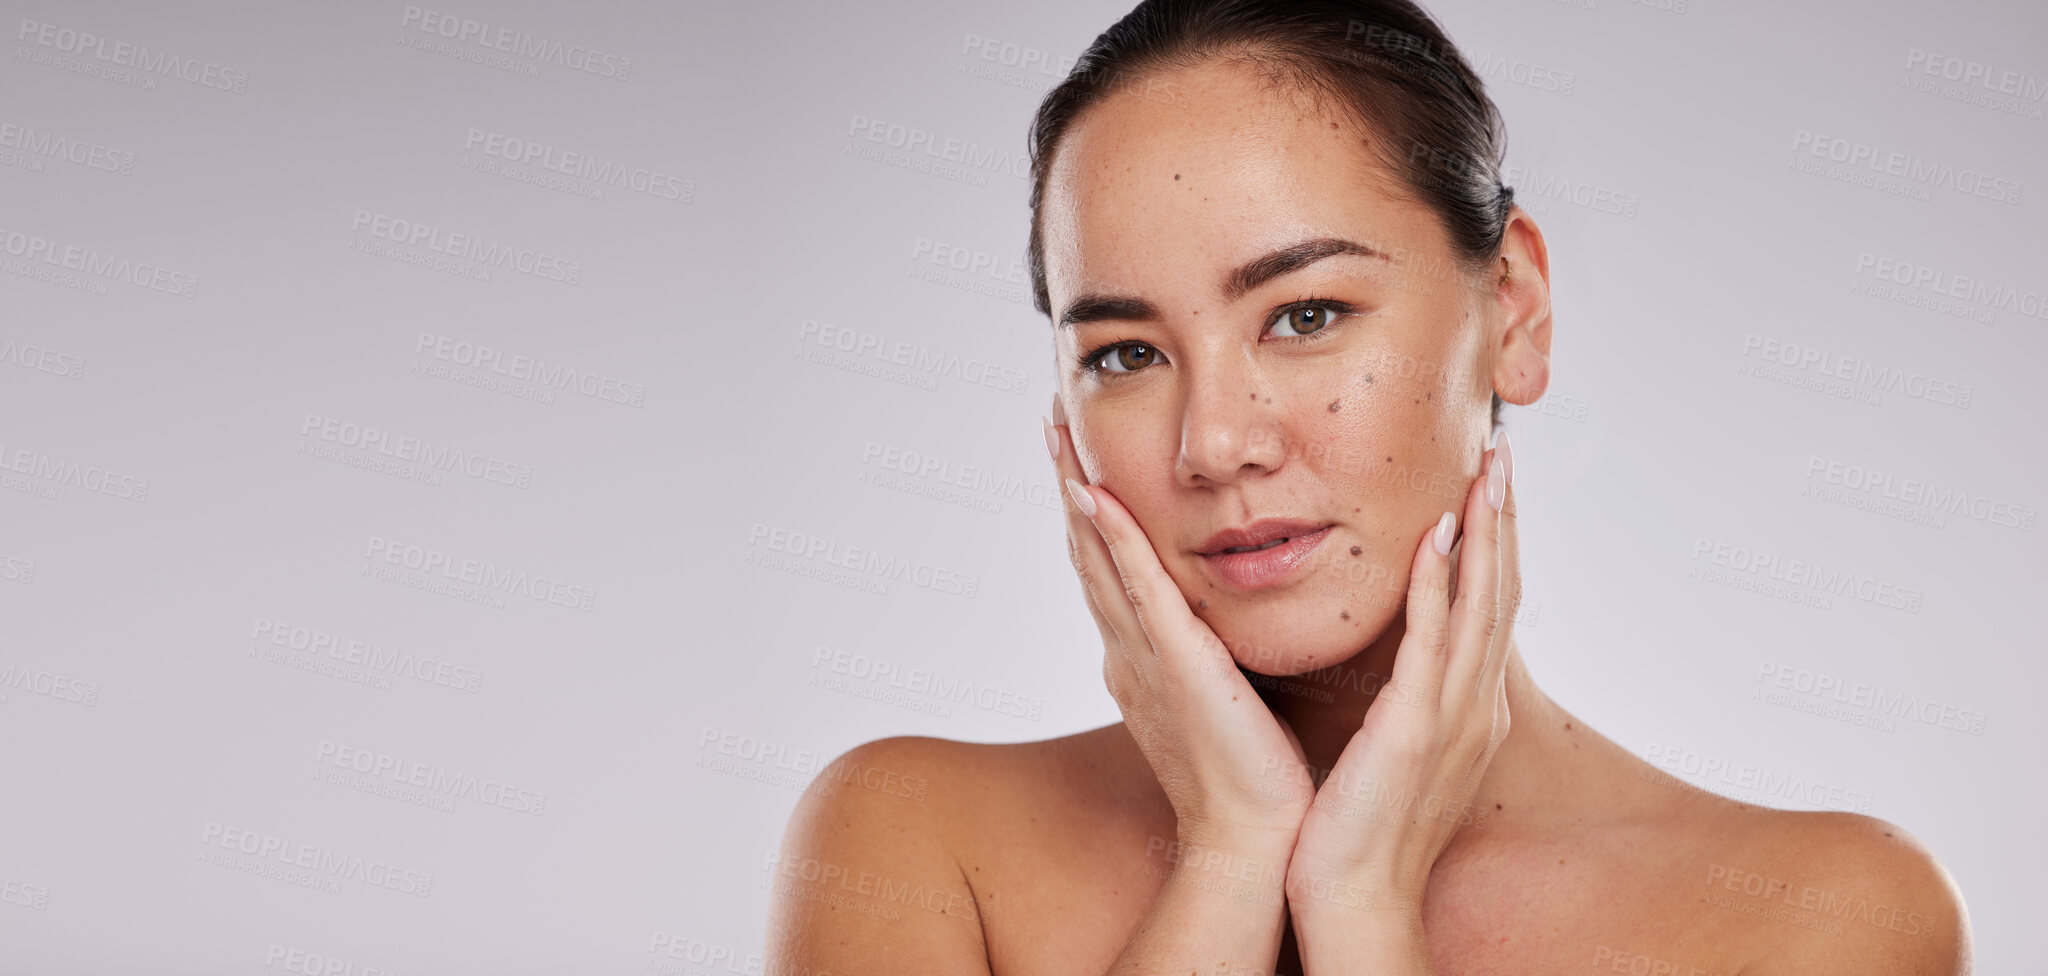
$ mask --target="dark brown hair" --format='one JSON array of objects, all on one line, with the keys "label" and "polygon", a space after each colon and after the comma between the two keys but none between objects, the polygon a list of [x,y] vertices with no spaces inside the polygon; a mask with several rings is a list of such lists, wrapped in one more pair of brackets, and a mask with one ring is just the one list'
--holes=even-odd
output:
[{"label": "dark brown hair", "polygon": [[[1158,71],[1193,66],[1218,57],[1239,60],[1318,99],[1332,101],[1381,138],[1375,140],[1381,162],[1442,221],[1458,262],[1477,273],[1497,260],[1514,193],[1498,179],[1505,148],[1505,128],[1481,81],[1431,16],[1409,0],[1145,0],[1091,43],[1065,78],[1040,103],[1028,137],[1031,167],[1029,265],[1035,309],[1051,317],[1038,215],[1047,174],[1059,139],[1083,110],[1121,90],[1144,97],[1173,96],[1147,77]],[[1502,400],[1494,394],[1491,417],[1497,426]]]}]

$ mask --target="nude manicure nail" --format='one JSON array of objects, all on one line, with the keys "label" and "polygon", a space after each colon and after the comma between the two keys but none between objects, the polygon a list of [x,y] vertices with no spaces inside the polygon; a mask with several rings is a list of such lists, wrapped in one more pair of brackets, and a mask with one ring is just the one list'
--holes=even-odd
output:
[{"label": "nude manicure nail", "polygon": [[1440,555],[1448,555],[1454,540],[1456,518],[1454,512],[1446,511],[1438,522],[1434,533],[1433,544]]},{"label": "nude manicure nail", "polygon": [[1512,485],[1514,481],[1514,467],[1509,438],[1506,432],[1502,430],[1497,438],[1497,455],[1503,466],[1504,477],[1508,485]]},{"label": "nude manicure nail", "polygon": [[1504,456],[1496,453],[1488,465],[1486,494],[1489,505],[1498,513],[1503,507],[1506,489]]},{"label": "nude manicure nail", "polygon": [[1057,461],[1059,454],[1058,434],[1049,420],[1041,417],[1046,444],[1049,454],[1053,460]]},{"label": "nude manicure nail", "polygon": [[1068,426],[1068,421],[1060,395],[1056,391],[1052,398],[1052,425],[1057,426]]},{"label": "nude manicure nail", "polygon": [[1064,481],[1076,504],[1085,516],[1092,519],[1096,515],[1097,504],[1091,494],[1087,492],[1083,486],[1073,479],[1069,478]]}]

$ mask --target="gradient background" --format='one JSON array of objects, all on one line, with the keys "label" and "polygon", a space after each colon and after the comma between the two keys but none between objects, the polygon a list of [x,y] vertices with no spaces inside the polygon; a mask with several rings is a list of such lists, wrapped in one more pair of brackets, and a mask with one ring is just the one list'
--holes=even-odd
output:
[{"label": "gradient background", "polygon": [[[662,972],[758,972],[772,855],[802,787],[835,754],[889,734],[1020,742],[1117,721],[1100,678],[1100,644],[1072,574],[1038,420],[1053,389],[1048,327],[1027,302],[1024,132],[1039,95],[1128,3],[143,4],[6,2],[0,81],[0,951],[8,972]],[[1509,125],[1509,180],[1549,236],[1555,297],[1555,385],[1535,408],[1511,408],[1528,580],[1518,639],[1541,686],[1604,734],[1702,787],[1774,806],[1853,809],[1895,821],[1930,845],[1962,885],[1984,973],[2040,968],[2041,815],[2043,464],[2036,423],[2048,312],[2043,310],[2048,7],[1998,3],[1441,0],[1430,5],[1483,74]],[[1794,561],[1914,600],[1906,610],[1787,575]],[[1936,718],[1836,701],[1858,684]],[[1957,277],[2018,294],[2014,302],[1943,296]],[[435,32],[471,18],[513,52]],[[1872,182],[1892,154],[1934,177]],[[956,138],[977,158],[950,165],[923,150]],[[902,688],[916,668],[962,693]]]}]

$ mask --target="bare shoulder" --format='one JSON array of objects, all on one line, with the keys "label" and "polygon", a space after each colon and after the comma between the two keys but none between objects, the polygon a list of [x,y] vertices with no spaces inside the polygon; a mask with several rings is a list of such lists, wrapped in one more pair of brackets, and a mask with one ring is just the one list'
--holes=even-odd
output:
[{"label": "bare shoulder", "polygon": [[1882,819],[1848,812],[1779,810],[1749,807],[1706,870],[1707,898],[1717,906],[1750,916],[1753,944],[1765,949],[1745,973],[1903,973],[1957,976],[1971,972],[1971,938],[1967,912],[1957,884],[1931,851],[1907,831]]},{"label": "bare shoulder", "polygon": [[978,862],[979,839],[1006,834],[1005,823],[1031,803],[1072,800],[1075,776],[1085,776],[1090,756],[1115,755],[1113,726],[1059,738],[1019,743],[974,743],[927,736],[898,736],[869,741],[844,752],[820,771],[799,801],[786,827],[772,878],[768,944],[770,968],[803,966],[833,973],[930,971],[988,972],[985,920],[999,908]]},{"label": "bare shoulder", "polygon": [[954,743],[926,737],[904,736],[868,741],[836,757],[816,775],[791,813],[771,873],[765,968],[774,972],[891,973],[924,971],[987,972],[986,951],[975,894],[946,843],[942,816],[934,811],[934,780],[943,792]]}]

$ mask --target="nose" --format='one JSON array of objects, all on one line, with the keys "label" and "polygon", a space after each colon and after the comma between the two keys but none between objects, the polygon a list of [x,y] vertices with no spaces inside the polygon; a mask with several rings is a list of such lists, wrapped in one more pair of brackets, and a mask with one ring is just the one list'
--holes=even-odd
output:
[{"label": "nose", "polygon": [[1248,357],[1233,350],[1190,365],[1184,372],[1190,387],[1185,391],[1180,444],[1175,477],[1184,487],[1234,485],[1244,478],[1277,471],[1287,454],[1276,394],[1263,383]]}]

